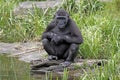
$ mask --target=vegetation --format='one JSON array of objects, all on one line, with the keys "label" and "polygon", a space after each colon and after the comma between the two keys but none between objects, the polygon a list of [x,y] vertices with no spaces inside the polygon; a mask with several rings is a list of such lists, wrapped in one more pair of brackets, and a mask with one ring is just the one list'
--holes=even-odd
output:
[{"label": "vegetation", "polygon": [[[64,8],[68,11],[79,27],[82,33],[84,40],[84,45],[83,43],[80,47],[79,53],[80,51],[80,56],[82,56],[85,58],[92,58],[99,59],[103,58],[108,59],[108,64],[105,65],[103,69],[102,66],[100,69],[96,68],[94,73],[93,74],[91,69],[90,74],[86,73],[78,79],[81,80],[120,80],[120,62],[119,64],[120,58],[120,10],[120,0],[114,0],[111,2],[101,2],[97,0],[81,0],[76,3],[75,0],[64,0],[63,3],[60,7]],[[25,16],[14,16],[13,9],[20,2],[24,0],[0,0],[0,8],[1,6],[0,13],[0,41],[3,42],[16,42],[20,41],[24,42],[25,41],[29,41],[40,40],[41,35],[44,30],[49,22],[52,18],[55,11],[59,9],[59,7],[57,7],[53,9],[42,9],[40,10],[36,8],[34,10],[34,14],[30,13],[30,12]]]}]

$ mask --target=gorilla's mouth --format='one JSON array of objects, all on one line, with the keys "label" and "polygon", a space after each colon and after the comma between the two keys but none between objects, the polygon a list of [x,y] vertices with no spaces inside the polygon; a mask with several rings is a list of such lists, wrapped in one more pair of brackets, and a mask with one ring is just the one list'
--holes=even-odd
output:
[{"label": "gorilla's mouth", "polygon": [[58,25],[59,29],[61,29],[65,28],[65,25],[64,24],[60,24]]},{"label": "gorilla's mouth", "polygon": [[64,28],[64,25],[59,25],[59,28],[62,29]]}]

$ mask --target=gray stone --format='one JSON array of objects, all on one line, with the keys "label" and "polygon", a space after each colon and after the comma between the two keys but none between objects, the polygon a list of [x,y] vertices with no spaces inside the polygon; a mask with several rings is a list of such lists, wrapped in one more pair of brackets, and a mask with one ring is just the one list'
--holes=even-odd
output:
[{"label": "gray stone", "polygon": [[19,60],[26,62],[32,62],[30,61],[35,60],[42,59],[40,60],[44,59],[47,54],[44,49],[43,50],[42,43],[40,42],[30,42],[24,43],[20,42],[22,43],[0,43],[0,54],[7,54],[8,57],[18,57]]},{"label": "gray stone", "polygon": [[[34,7],[36,7],[40,9],[42,9],[53,8],[53,7],[61,5],[63,2],[63,0],[49,0],[45,1],[30,1],[20,2],[18,6],[15,7],[13,11],[14,13],[14,15],[24,15],[30,13],[34,13]],[[109,2],[113,0],[111,0],[99,0],[103,2]],[[76,0],[77,4],[79,1],[80,0]]]},{"label": "gray stone", "polygon": [[[66,68],[68,73],[68,77],[70,80],[74,80],[75,77],[75,79],[80,77],[79,76],[84,74],[84,71],[89,73],[89,69],[93,70],[94,73],[94,67],[96,66],[100,67],[98,66],[105,66],[103,65],[107,63],[107,60],[102,59],[100,60],[95,59],[91,60],[93,59],[89,60],[85,59],[79,59],[79,58],[75,60],[75,62],[70,65],[71,66],[65,67],[61,66],[60,63],[61,63],[65,60],[53,60],[51,61],[47,60],[43,61],[39,60],[35,60],[31,62],[31,72],[33,76],[43,75],[44,73],[44,76],[47,72],[47,74],[52,73],[52,78],[56,78],[57,77],[61,80],[62,77],[64,73],[64,71]],[[100,64],[102,65],[99,65]]]},{"label": "gray stone", "polygon": [[57,1],[27,1],[19,3],[19,4],[14,10],[14,14],[16,15],[29,14],[27,13],[32,12],[33,14],[33,10],[35,6],[36,7],[40,9],[52,8],[53,7],[57,6],[61,4],[61,0]]}]

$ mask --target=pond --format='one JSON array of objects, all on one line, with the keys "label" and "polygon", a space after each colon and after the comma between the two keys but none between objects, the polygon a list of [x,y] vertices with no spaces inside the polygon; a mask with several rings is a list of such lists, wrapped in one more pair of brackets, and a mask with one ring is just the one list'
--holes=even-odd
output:
[{"label": "pond", "polygon": [[[70,70],[72,71],[62,71],[62,74],[59,70],[59,69],[61,70],[63,69],[57,66],[56,67],[58,68],[55,68],[55,66],[53,67],[56,72],[55,73],[45,74],[34,74],[32,73],[31,75],[31,71],[30,64],[28,63],[23,62],[18,60],[17,58],[13,57],[8,57],[5,55],[0,55],[0,80],[70,80],[68,79],[72,80],[80,78],[80,75],[84,75],[84,70],[87,74],[87,71],[90,75],[92,72],[92,74],[96,73],[94,72],[94,68],[97,64],[98,66],[99,68],[100,64],[99,66],[98,63],[101,63],[102,65],[102,61],[104,64],[103,60],[86,60],[78,59],[79,64],[78,62],[79,67],[78,65],[77,67],[77,63],[76,61],[76,65],[71,65],[71,68],[70,66],[68,67],[72,69]],[[46,68],[41,67],[41,68],[42,69],[38,68],[39,70],[48,69],[45,67]],[[53,68],[51,67],[52,68],[47,68],[49,69]],[[104,60],[105,62],[107,61],[105,60]],[[69,74],[69,78],[68,76]]]},{"label": "pond", "polygon": [[27,63],[21,62],[23,61],[19,61],[15,58],[11,57],[7,57],[4,55],[0,55],[0,80],[36,80],[38,79],[33,78],[31,74],[30,73],[30,65]]},{"label": "pond", "polygon": [[[52,73],[48,74],[31,74],[31,70],[30,65],[29,63],[26,63],[22,61],[19,61],[17,58],[13,57],[8,57],[5,55],[0,55],[0,80],[62,80],[62,77],[64,79],[63,80],[67,80],[67,77],[65,76],[66,74],[63,76],[62,75],[58,76],[57,74],[51,74]],[[52,76],[54,75],[54,77]]]}]

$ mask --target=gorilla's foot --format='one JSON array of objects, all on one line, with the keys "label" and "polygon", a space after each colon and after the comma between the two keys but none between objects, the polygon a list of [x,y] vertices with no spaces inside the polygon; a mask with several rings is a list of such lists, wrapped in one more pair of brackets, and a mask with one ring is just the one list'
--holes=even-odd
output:
[{"label": "gorilla's foot", "polygon": [[66,61],[60,64],[61,65],[64,67],[67,67],[71,65],[72,62],[68,61]]},{"label": "gorilla's foot", "polygon": [[58,60],[58,57],[57,56],[49,55],[48,58],[48,60]]}]

